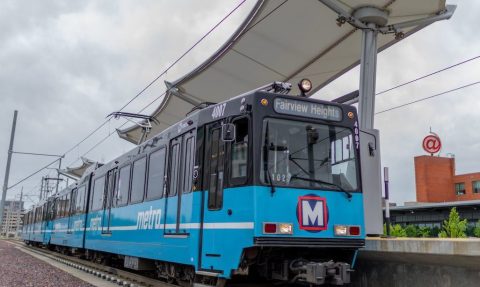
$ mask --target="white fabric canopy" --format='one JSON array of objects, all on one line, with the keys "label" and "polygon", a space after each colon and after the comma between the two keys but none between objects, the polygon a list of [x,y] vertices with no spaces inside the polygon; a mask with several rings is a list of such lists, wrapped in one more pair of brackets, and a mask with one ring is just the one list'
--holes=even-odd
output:
[{"label": "white fabric canopy", "polygon": [[84,157],[81,157],[82,163],[80,166],[71,168],[70,167],[64,168],[66,169],[59,170],[60,173],[75,177],[76,178],[81,178],[82,176],[88,168],[94,165],[98,165],[98,163]]},{"label": "white fabric canopy", "polygon": [[[362,32],[347,24],[337,25],[337,14],[317,0],[259,0],[247,18],[227,42],[206,61],[191,72],[177,80],[166,84],[169,89],[158,108],[152,114],[159,122],[152,124],[151,131],[143,138],[143,127],[135,126],[117,131],[120,137],[137,144],[157,134],[170,125],[182,120],[193,107],[203,102],[212,102],[217,103],[274,81],[292,82],[294,88],[291,93],[299,93],[296,83],[303,78],[309,78],[313,83],[311,95],[347,71],[359,64]],[[360,6],[370,5],[389,11],[389,25],[411,20],[425,18],[445,11],[445,0],[342,0],[337,4],[350,13]],[[397,42],[393,34],[378,34],[378,46],[379,52]],[[419,30],[424,26],[416,26],[402,30],[406,37]]]}]

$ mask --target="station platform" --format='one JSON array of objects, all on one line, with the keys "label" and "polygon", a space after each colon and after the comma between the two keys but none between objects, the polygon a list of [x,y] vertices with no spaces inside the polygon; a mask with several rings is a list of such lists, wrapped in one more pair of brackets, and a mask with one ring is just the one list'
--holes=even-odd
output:
[{"label": "station platform", "polygon": [[21,249],[18,245],[13,242],[5,240],[0,240],[0,287],[23,286],[45,286],[86,287],[94,286],[58,268],[23,251]]}]

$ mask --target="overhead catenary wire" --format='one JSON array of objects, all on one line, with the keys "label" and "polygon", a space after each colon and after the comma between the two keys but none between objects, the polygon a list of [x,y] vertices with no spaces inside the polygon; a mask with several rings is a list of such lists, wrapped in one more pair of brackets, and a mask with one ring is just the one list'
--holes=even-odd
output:
[{"label": "overhead catenary wire", "polygon": [[[443,68],[422,76],[418,77],[414,79],[400,84],[390,88],[382,91],[376,94],[377,95],[383,94],[393,90],[415,82],[429,77],[467,63],[476,59],[480,58],[480,55],[462,61],[452,65]],[[391,110],[399,108],[417,102],[429,99],[430,98],[438,96],[458,90],[475,84],[477,83],[473,83],[468,85],[451,90],[429,97],[409,103],[396,107],[392,107]],[[101,144],[113,134],[113,131],[94,145],[86,152],[82,156],[86,155]],[[139,114],[141,112],[151,105],[163,96],[167,92],[164,92],[141,110],[140,109]],[[284,1],[272,11],[269,14],[283,5],[287,1]],[[389,111],[387,110],[383,111],[375,113],[378,114],[383,113]],[[254,24],[256,25],[266,18],[264,17],[258,22]],[[123,127],[127,122],[125,122],[117,128]],[[79,160],[77,159],[75,162]]]},{"label": "overhead catenary wire", "polygon": [[60,160],[61,159],[55,159],[55,160],[46,165],[39,169],[34,172],[26,177],[22,179],[16,183],[8,187],[8,189],[10,189],[18,185],[23,182],[47,168],[53,164]]},{"label": "overhead catenary wire", "polygon": [[[121,111],[141,95],[180,61],[196,47],[207,37],[232,15],[236,11],[247,1],[243,0],[238,4],[228,13],[219,21],[206,33],[189,48],[179,57],[156,77],[150,82],[125,104],[121,107],[119,111]],[[86,136],[81,140],[70,148],[65,151],[62,155],[64,156],[68,153],[72,151],[89,138],[108,123],[110,119],[107,119],[101,124],[93,130]],[[16,186],[20,183],[28,179],[34,175],[40,172],[51,165],[57,161],[54,161],[21,180],[10,187],[9,189]],[[111,132],[107,137],[111,136]],[[102,142],[106,140],[106,138],[101,141]]]},{"label": "overhead catenary wire", "polygon": [[[137,98],[141,95],[157,81],[177,63],[191,51],[196,46],[214,30],[242,5],[247,1],[243,0],[229,13],[218,23],[192,46],[158,76],[153,80],[144,88],[125,104],[120,110],[121,111]],[[419,78],[378,93],[379,94],[387,92],[391,90],[410,83],[427,77],[437,73],[454,67],[460,65],[477,58],[480,56],[478,56],[473,58],[451,66],[445,68],[439,71],[423,76]],[[73,150],[107,124],[109,120],[106,120],[98,127],[94,130],[78,143],[64,153],[64,155],[68,153]],[[102,143],[115,132],[109,132],[106,138],[102,139],[99,143],[95,145],[84,154],[84,155],[90,152],[95,148]],[[275,10],[289,0],[284,0],[278,7],[273,10]],[[254,24],[255,25],[265,19],[261,19],[261,20]],[[154,102],[159,99],[157,99],[152,102]],[[125,123],[121,125],[122,127]],[[250,27],[250,29],[254,27]]]},{"label": "overhead catenary wire", "polygon": [[375,94],[378,95],[382,94],[404,86],[415,82],[420,80],[434,75],[453,68],[467,63],[476,59],[480,58],[480,55],[478,55],[468,59],[446,67],[441,69],[419,77],[409,81],[400,84],[377,93]]},{"label": "overhead catenary wire", "polygon": [[[128,122],[129,121],[125,121],[125,122],[116,128],[115,131],[109,132],[107,136],[106,136],[96,143],[89,149],[84,153],[80,156],[82,157],[87,155],[88,154],[97,147],[107,140],[110,136],[114,134],[117,129],[121,128],[127,124]],[[165,91],[149,103],[136,113],[140,113],[142,112],[161,98],[166,94],[168,90],[165,90]],[[71,165],[79,160],[78,157],[77,159],[70,163],[69,165]]]},{"label": "overhead catenary wire", "polygon": [[434,95],[423,98],[416,100],[403,104],[392,107],[375,113],[375,115],[381,114],[390,111],[404,107],[413,104],[423,101],[427,100],[443,95],[456,91],[472,86],[479,84],[480,84],[480,80],[472,83],[461,86],[450,90],[435,94]]},{"label": "overhead catenary wire", "polygon": [[[263,21],[276,11],[287,2],[289,0],[285,0],[282,2],[273,9],[266,15],[260,19],[250,27],[241,34],[242,35],[244,34]],[[88,150],[80,156],[85,156],[97,147],[107,140],[110,136],[114,134],[116,132],[109,132],[109,134],[96,143]],[[166,90],[159,96],[152,101],[139,111],[136,113],[140,113],[150,106],[166,94],[168,90]],[[117,129],[118,129],[124,126],[129,121],[125,121],[123,124],[116,128]],[[238,6],[228,14],[231,15],[234,10],[239,8],[239,6]],[[76,160],[69,164],[70,165],[78,161],[78,157]],[[159,76],[154,81],[158,80],[161,76]],[[239,5],[243,4],[244,1],[239,4]],[[221,20],[221,21],[225,20],[225,18]],[[152,83],[148,84],[151,86]],[[129,104],[128,102],[127,105]]]},{"label": "overhead catenary wire", "polygon": [[[123,105],[119,110],[120,112],[141,95],[163,76],[180,61],[196,47],[207,37],[215,30],[224,22],[236,11],[247,1],[243,0],[238,4],[228,13],[219,21],[206,33],[190,47],[179,57],[150,82],[143,88],[132,98]],[[73,150],[86,140],[89,138],[109,122],[108,118],[100,125],[91,132],[79,142],[66,151],[64,154],[65,155]]]}]

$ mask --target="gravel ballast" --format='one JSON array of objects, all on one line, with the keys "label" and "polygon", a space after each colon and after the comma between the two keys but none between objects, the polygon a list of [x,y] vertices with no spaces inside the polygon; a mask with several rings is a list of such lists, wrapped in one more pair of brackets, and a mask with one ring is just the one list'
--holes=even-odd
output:
[{"label": "gravel ballast", "polygon": [[44,286],[85,287],[89,287],[93,286],[51,265],[21,251],[14,245],[0,239],[0,287],[25,286],[31,286],[40,287]]}]

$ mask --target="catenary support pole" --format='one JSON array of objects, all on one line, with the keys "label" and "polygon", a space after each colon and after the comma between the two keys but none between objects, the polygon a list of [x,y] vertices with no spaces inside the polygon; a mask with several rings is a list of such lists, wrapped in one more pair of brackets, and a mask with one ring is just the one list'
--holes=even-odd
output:
[{"label": "catenary support pole", "polygon": [[57,171],[57,176],[58,180],[56,182],[56,187],[55,194],[59,193],[58,192],[59,186],[60,177],[61,173],[60,173],[62,161],[62,159],[60,156],[59,161],[59,165]]},{"label": "catenary support pole", "polygon": [[6,199],[6,195],[8,188],[9,173],[10,173],[11,160],[13,149],[14,139],[18,112],[19,111],[15,110],[13,120],[11,132],[10,141],[7,160],[3,187],[2,192],[2,196],[0,204],[0,230],[2,230],[3,218],[5,201]]}]

